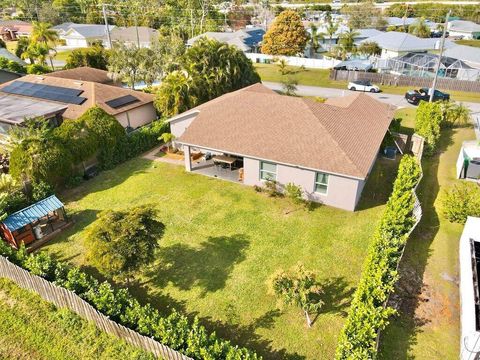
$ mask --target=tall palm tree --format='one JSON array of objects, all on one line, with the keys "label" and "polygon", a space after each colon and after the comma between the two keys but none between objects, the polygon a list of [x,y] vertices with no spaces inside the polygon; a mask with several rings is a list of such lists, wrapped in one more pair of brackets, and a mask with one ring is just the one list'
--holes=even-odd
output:
[{"label": "tall palm tree", "polygon": [[48,47],[45,44],[37,42],[31,42],[29,46],[26,49],[21,55],[22,59],[29,59],[33,64],[32,60],[36,61],[39,64],[45,66],[46,64],[46,60],[49,55],[50,51]]},{"label": "tall palm tree", "polygon": [[320,32],[318,32],[318,28],[312,23],[310,26],[309,40],[310,42],[310,58],[313,58],[314,56],[317,52],[320,47],[320,42],[318,41],[324,39],[324,34]]},{"label": "tall palm tree", "polygon": [[43,44],[48,49],[50,62],[53,71],[54,70],[53,61],[53,57],[50,53],[51,49],[56,55],[55,47],[58,42],[59,37],[57,32],[51,28],[51,24],[35,21],[33,21],[33,27],[32,32],[30,36],[31,41],[34,43],[38,42]]},{"label": "tall palm tree", "polygon": [[354,42],[356,37],[359,33],[354,30],[354,29],[350,28],[345,32],[341,34],[339,43],[341,44],[346,51],[350,53],[354,53],[356,51],[356,47]]},{"label": "tall palm tree", "polygon": [[165,77],[155,99],[155,104],[158,110],[165,116],[170,117],[185,111],[195,106],[198,101],[194,95],[192,78],[184,71],[174,71]]},{"label": "tall palm tree", "polygon": [[332,41],[333,37],[337,31],[338,29],[338,24],[332,22],[331,18],[330,18],[327,23],[326,30],[327,36],[328,34],[330,42],[329,45],[329,51],[332,47]]}]

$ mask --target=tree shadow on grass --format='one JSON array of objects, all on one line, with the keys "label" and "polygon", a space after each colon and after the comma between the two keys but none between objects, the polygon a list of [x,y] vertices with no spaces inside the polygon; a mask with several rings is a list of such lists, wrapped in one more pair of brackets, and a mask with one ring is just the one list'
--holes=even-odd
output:
[{"label": "tree shadow on grass", "polygon": [[356,288],[351,287],[344,277],[332,277],[321,281],[320,285],[323,292],[320,297],[324,304],[319,312],[320,314],[333,313],[339,313],[343,316],[347,315],[346,314],[346,310],[350,307],[351,298]]},{"label": "tree shadow on grass", "polygon": [[440,186],[438,181],[439,157],[453,143],[452,138],[456,130],[448,129],[442,131],[437,153],[433,157],[424,158],[422,162],[424,177],[418,188],[418,193],[423,211],[422,219],[408,240],[399,270],[400,278],[396,286],[395,293],[391,298],[390,304],[399,310],[399,316],[395,318],[381,335],[379,355],[381,359],[410,359],[410,351],[417,343],[417,335],[422,331],[421,327],[428,323],[429,319],[418,317],[415,312],[421,303],[428,300],[423,299],[421,295],[424,288],[423,278],[428,259],[431,255],[431,244],[437,234],[440,224],[438,215],[434,205],[436,199],[438,195]]},{"label": "tree shadow on grass", "polygon": [[272,329],[275,323],[275,319],[281,315],[281,311],[277,309],[268,311],[261,316],[255,319],[249,325],[241,325],[237,323],[227,323],[217,320],[213,320],[209,317],[199,317],[200,323],[212,331],[215,331],[221,338],[228,339],[234,344],[254,350],[265,359],[284,360],[306,360],[305,356],[294,353],[288,353],[286,349],[273,349],[271,343],[273,341],[261,337],[256,332],[257,329]]},{"label": "tree shadow on grass", "polygon": [[243,233],[231,236],[210,237],[205,241],[201,243],[199,247],[195,247],[180,243],[167,247],[161,248],[158,252],[158,266],[154,266],[148,271],[147,276],[151,278],[156,287],[163,287],[170,283],[182,290],[188,290],[197,286],[201,288],[204,294],[207,292],[213,292],[223,288],[235,265],[245,259],[245,251],[249,245],[248,239]]}]

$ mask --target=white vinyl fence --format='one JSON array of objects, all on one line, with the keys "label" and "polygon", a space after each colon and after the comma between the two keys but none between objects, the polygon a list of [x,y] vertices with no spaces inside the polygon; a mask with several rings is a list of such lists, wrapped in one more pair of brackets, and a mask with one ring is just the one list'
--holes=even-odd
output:
[{"label": "white vinyl fence", "polygon": [[253,63],[274,63],[278,59],[282,59],[286,60],[287,64],[291,66],[303,66],[307,68],[330,69],[342,61],[339,60],[328,58],[323,57],[319,59],[308,58],[287,56],[276,56],[264,54],[256,53],[244,53]]}]

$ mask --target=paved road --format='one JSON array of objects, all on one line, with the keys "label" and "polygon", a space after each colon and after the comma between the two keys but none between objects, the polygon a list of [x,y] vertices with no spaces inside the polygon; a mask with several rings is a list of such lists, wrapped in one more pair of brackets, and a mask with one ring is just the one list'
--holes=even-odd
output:
[{"label": "paved road", "polygon": [[[352,92],[348,90],[302,85],[297,85],[297,94],[303,96],[317,96],[326,98],[343,96]],[[406,107],[414,107],[405,100],[403,95],[390,94],[386,93],[380,93],[376,94],[368,93],[367,94],[383,102],[394,105],[401,108]],[[474,118],[480,118],[480,103],[465,102],[464,104],[468,106],[472,112]],[[281,90],[283,86],[279,83],[269,82],[263,82],[264,85],[274,90]]]}]

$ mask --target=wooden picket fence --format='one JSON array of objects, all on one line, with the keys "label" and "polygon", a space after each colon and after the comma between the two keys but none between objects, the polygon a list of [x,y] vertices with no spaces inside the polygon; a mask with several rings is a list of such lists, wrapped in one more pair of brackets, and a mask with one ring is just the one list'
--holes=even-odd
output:
[{"label": "wooden picket fence", "polygon": [[[330,77],[332,80],[345,81],[368,80],[379,85],[400,86],[416,88],[427,87],[431,87],[432,83],[432,78],[424,77],[416,77],[401,75],[397,75],[385,73],[378,73],[359,71],[337,70],[331,70]],[[437,88],[441,90],[461,91],[470,92],[480,92],[480,81],[471,81],[446,78],[438,78],[437,83]]]},{"label": "wooden picket fence", "polygon": [[21,288],[35,292],[44,299],[52,303],[59,308],[68,308],[83,318],[94,323],[100,330],[114,335],[132,345],[152,353],[158,358],[168,360],[194,360],[146,336],[140,334],[111,320],[93,307],[74,293],[56,285],[38,276],[34,275],[12,263],[2,256],[0,256],[0,277],[8,278],[16,283]]}]

